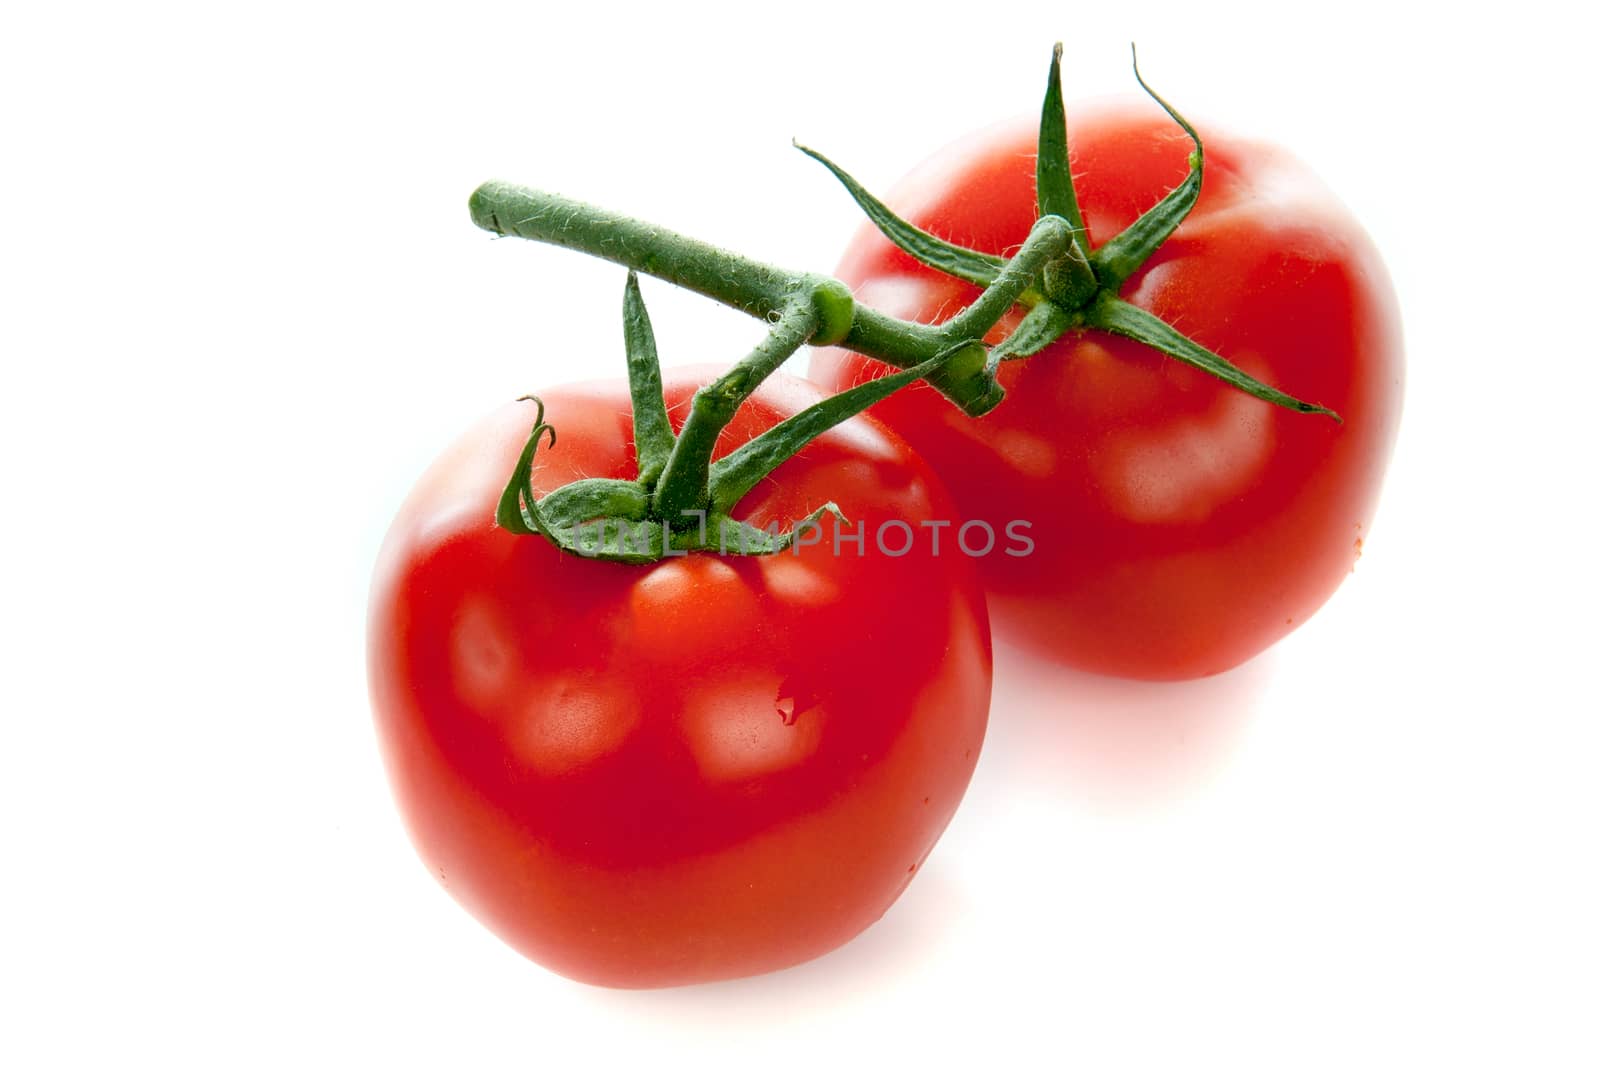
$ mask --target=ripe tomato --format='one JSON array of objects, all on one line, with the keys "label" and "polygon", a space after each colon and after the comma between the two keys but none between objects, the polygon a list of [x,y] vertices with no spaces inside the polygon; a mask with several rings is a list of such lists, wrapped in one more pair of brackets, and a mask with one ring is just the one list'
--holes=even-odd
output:
[{"label": "ripe tomato", "polygon": [[[1403,370],[1398,311],[1385,268],[1360,226],[1303,167],[1280,150],[1202,125],[1207,164],[1199,203],[1179,229],[1121,289],[1121,294],[1268,384],[1341,413],[1344,422],[1274,408],[1133,341],[1094,332],[1070,332],[1033,357],[1001,366],[1007,396],[993,413],[971,420],[925,386],[909,387],[873,409],[941,473],[964,513],[999,528],[1013,519],[1030,520],[1036,551],[1026,558],[994,553],[979,560],[999,632],[1083,669],[1138,678],[1177,679],[1218,673],[1255,655],[1301,623],[1329,597],[1357,558],[1371,521],[1400,412]],[[886,202],[906,220],[949,240],[995,255],[1014,252],[1035,219],[1035,122],[1022,122],[961,141],[917,170]],[[1191,142],[1153,104],[1106,100],[1069,109],[1072,171],[1091,241],[1096,245],[1121,231],[1185,177]],[[916,263],[867,225],[849,246],[838,273],[863,303],[903,317],[943,322],[973,298],[977,290]],[[883,371],[879,364],[833,348],[813,355],[811,376],[835,390]]]},{"label": "ripe tomato", "polygon": [[[530,429],[531,404],[499,409],[449,450],[423,478],[396,519],[380,556],[370,603],[369,680],[385,761],[406,822],[425,864],[451,894],[513,947],[553,970],[594,984],[649,987],[735,977],[793,965],[839,946],[877,919],[904,889],[950,819],[970,777],[986,725],[991,666],[984,594],[968,558],[918,539],[905,555],[881,554],[870,531],[886,523],[948,520],[951,506],[939,482],[902,441],[869,419],[856,419],[819,437],[741,501],[734,517],[785,526],[831,499],[868,536],[834,551],[832,518],[822,520],[822,541],[766,558],[695,554],[638,566],[563,555],[540,537],[516,537],[494,525],[495,504]],[[539,494],[580,477],[635,477],[629,396],[620,382],[552,390],[543,395],[560,444],[541,456],[532,481]],[[726,451],[825,395],[809,383],[779,375],[761,387],[721,438]],[[701,376],[669,376],[665,397],[678,422]]]}]

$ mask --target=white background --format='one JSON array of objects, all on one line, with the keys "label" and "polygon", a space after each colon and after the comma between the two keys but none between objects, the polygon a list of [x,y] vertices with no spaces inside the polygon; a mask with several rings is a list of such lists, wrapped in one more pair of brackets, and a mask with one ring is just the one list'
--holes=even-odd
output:
[{"label": "white background", "polygon": [[[1536,2],[1490,19],[1400,5],[1123,5],[905,5],[892,17],[866,5],[575,10],[154,4],[9,7],[0,27],[4,522],[0,1059],[10,1062],[788,1062],[1066,1060],[1081,1063],[1596,1063],[1597,970],[1594,465],[1594,119],[1588,34]],[[845,195],[788,144],[799,135],[879,189],[955,135],[1038,106],[1051,41],[1066,38],[1068,98],[1133,89],[1126,44],[1137,39],[1146,76],[1180,107],[1285,143],[1314,166],[1367,224],[1390,262],[1406,317],[1409,369],[1406,416],[1379,519],[1357,573],[1318,617],[1264,657],[1226,676],[1185,686],[1135,686],[1047,671],[1001,648],[990,738],[966,803],[925,869],[887,918],[843,950],[794,971],[717,986],[638,994],[587,988],[550,975],[506,949],[437,889],[411,854],[380,772],[365,703],[364,586],[387,518],[432,454],[488,407],[554,380],[620,374],[620,269],[475,230],[464,201],[481,179],[507,177],[578,195],[797,268],[829,270],[857,220]],[[759,327],[695,297],[645,282],[667,362],[733,358]]]}]

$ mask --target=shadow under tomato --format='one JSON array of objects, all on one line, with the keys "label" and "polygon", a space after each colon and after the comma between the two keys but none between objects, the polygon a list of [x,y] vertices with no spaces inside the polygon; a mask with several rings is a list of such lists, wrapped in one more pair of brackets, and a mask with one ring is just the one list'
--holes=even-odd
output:
[{"label": "shadow under tomato", "polygon": [[1114,811],[1130,811],[1174,803],[1212,778],[1231,757],[1275,668],[1271,650],[1236,668],[1213,677],[1181,682],[1149,682],[1103,677],[1056,665],[1003,642],[995,643],[995,689],[980,773],[990,781],[1007,781],[1054,793],[1065,800]]},{"label": "shadow under tomato", "polygon": [[759,1032],[776,1020],[820,1017],[902,983],[941,957],[960,914],[978,905],[968,900],[960,877],[939,856],[973,834],[983,835],[983,824],[1030,796],[1071,807],[1130,814],[1175,803],[1210,780],[1230,758],[1274,670],[1271,651],[1225,674],[1188,682],[1138,682],[1097,676],[1055,665],[1006,644],[995,644],[995,686],[987,738],[972,787],[940,846],[886,915],[849,943],[818,959],[779,972],[723,982],[658,990],[622,991],[589,987],[590,995],[624,1002],[628,1016],[643,1028],[701,1028],[727,1036],[740,1031]]}]

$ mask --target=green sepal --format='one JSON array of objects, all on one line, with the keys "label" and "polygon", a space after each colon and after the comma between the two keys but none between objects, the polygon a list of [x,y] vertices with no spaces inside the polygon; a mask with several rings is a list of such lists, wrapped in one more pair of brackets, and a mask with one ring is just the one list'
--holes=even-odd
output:
[{"label": "green sepal", "polygon": [[1038,211],[1041,216],[1053,214],[1065,218],[1073,230],[1073,242],[1086,256],[1088,252],[1087,231],[1076,196],[1069,163],[1065,111],[1061,89],[1060,72],[1062,45],[1058,41],[1053,49],[1046,95],[1042,108],[1036,163],[1036,182]]},{"label": "green sepal", "polygon": [[1005,361],[1024,358],[1036,354],[1067,331],[1082,324],[1082,313],[1065,311],[1054,303],[1039,303],[1031,309],[1012,332],[989,352],[989,365],[991,369]]},{"label": "green sepal", "polygon": [[587,479],[565,485],[536,501],[526,483],[535,449],[548,426],[542,426],[531,435],[497,511],[497,523],[514,533],[541,536],[563,552],[589,559],[640,565],[701,551],[733,556],[771,555],[790,550],[807,527],[815,526],[825,513],[842,523],[849,522],[832,501],[784,531],[761,527],[721,514],[692,513],[693,524],[678,527],[647,517],[648,494],[638,483],[613,479]]},{"label": "green sepal", "polygon": [[664,468],[676,440],[669,421],[664,399],[659,361],[653,329],[640,291],[636,273],[630,270],[627,275],[623,305],[624,334],[629,384],[633,415],[633,430],[640,483],[652,487]]},{"label": "green sepal", "polygon": [[771,556],[791,549],[799,535],[823,513],[840,514],[831,503],[781,533],[774,527],[766,529],[723,515],[708,515],[692,526],[680,529],[656,520],[631,520],[612,515],[599,515],[553,531],[552,543],[565,552],[589,559],[637,565],[649,564],[694,553],[708,553],[730,556]]},{"label": "green sepal", "polygon": [[537,502],[545,525],[557,528],[574,526],[600,515],[607,515],[636,522],[644,520],[649,514],[650,494],[639,482],[619,479],[589,478],[566,484],[552,491]]},{"label": "green sepal", "polygon": [[1141,87],[1183,130],[1193,143],[1194,149],[1189,158],[1189,172],[1181,183],[1133,223],[1091,254],[1091,262],[1100,285],[1103,289],[1115,292],[1171,235],[1192,210],[1199,197],[1203,180],[1204,154],[1203,142],[1193,126],[1145,82],[1138,71],[1136,49],[1133,58],[1134,74]]},{"label": "green sepal", "polygon": [[765,529],[720,513],[703,516],[703,521],[690,528],[675,528],[660,522],[630,522],[611,516],[594,518],[561,533],[565,542],[558,547],[586,558],[632,564],[646,564],[695,553],[750,557],[774,555],[795,549],[797,540],[808,529],[818,526],[823,515],[832,515],[839,523],[848,525],[848,521],[835,503],[829,502],[783,531],[778,531],[775,524]]},{"label": "green sepal", "polygon": [[993,282],[1005,265],[1004,259],[947,242],[900,218],[843,170],[822,154],[798,143],[794,146],[829,169],[885,237],[919,262],[947,274],[984,287]]},{"label": "green sepal", "polygon": [[537,406],[535,422],[506,486],[497,502],[496,523],[514,534],[551,536],[534,499],[529,485],[534,457],[541,439],[548,434],[551,447],[555,445],[556,433],[553,427],[544,422],[545,409],[542,399],[530,395],[519,399],[534,401]]},{"label": "green sepal", "polygon": [[1252,377],[1222,357],[1187,337],[1154,315],[1104,291],[1086,311],[1085,324],[1141,343],[1200,370],[1249,395],[1295,412],[1325,415],[1342,422],[1339,416],[1331,409],[1299,400]]},{"label": "green sepal", "polygon": [[711,521],[716,530],[716,537],[706,549],[714,549],[721,554],[755,556],[777,554],[791,549],[803,531],[817,526],[824,515],[831,515],[840,525],[849,525],[849,521],[835,503],[830,501],[792,525],[788,530],[776,533],[723,515],[714,516]]}]

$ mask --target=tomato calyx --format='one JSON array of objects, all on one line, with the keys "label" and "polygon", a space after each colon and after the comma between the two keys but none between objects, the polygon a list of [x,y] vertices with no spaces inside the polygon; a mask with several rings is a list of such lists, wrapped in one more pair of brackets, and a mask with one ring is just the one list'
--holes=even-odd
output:
[{"label": "tomato calyx", "polygon": [[674,433],[668,418],[654,333],[634,272],[629,272],[624,292],[623,319],[638,475],[636,479],[583,478],[536,498],[529,483],[540,444],[555,447],[557,434],[537,396],[535,421],[496,508],[496,524],[515,534],[540,536],[563,551],[594,559],[640,564],[699,551],[733,555],[769,555],[789,550],[798,535],[827,516],[849,523],[832,501],[781,531],[773,525],[763,528],[732,518],[731,511],[749,491],[813,439],[912,382],[948,367],[982,368],[984,347],[972,341],[955,344],[914,367],[859,385],[805,408],[722,458],[711,459],[718,437],[759,385],[805,342],[828,343],[846,334],[855,306],[847,288],[829,278],[796,289],[763,342],[729,371],[696,392],[681,432]]},{"label": "tomato calyx", "polygon": [[[1179,227],[1198,201],[1204,174],[1204,143],[1195,128],[1143,80],[1133,55],[1133,73],[1140,86],[1190,138],[1194,147],[1185,179],[1119,234],[1093,248],[1077,200],[1069,162],[1066,120],[1060,82],[1061,44],[1054,45],[1040,124],[1036,170],[1037,207],[1041,218],[1058,217],[1070,228],[1071,240],[1065,255],[1015,300],[1030,309],[1016,328],[990,351],[987,370],[991,376],[1002,362],[1034,356],[1070,330],[1096,329],[1129,338],[1202,371],[1251,396],[1294,411],[1340,419],[1331,409],[1295,398],[1255,378],[1150,313],[1119,297],[1121,287]],[[920,263],[987,290],[1011,260],[949,242],[902,219],[839,166],[811,148],[795,146],[826,167],[887,239]]]}]

